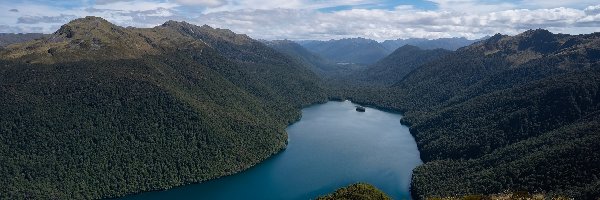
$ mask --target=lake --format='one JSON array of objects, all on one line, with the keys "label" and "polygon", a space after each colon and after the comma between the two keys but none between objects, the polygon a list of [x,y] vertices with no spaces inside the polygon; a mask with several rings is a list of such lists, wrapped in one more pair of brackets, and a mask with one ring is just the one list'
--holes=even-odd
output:
[{"label": "lake", "polygon": [[414,138],[410,135],[408,127],[400,124],[400,114],[369,108],[364,112],[355,111],[356,104],[347,101],[341,102],[331,101],[324,104],[315,105],[302,109],[302,119],[288,127],[289,143],[286,150],[259,164],[241,173],[201,183],[183,186],[164,191],[147,192],[128,196],[122,199],[208,199],[212,200],[253,199],[267,200],[272,199],[313,199],[318,196],[332,192],[336,189],[357,182],[367,182],[379,188],[396,199],[410,199],[409,188],[412,170],[422,163]]}]

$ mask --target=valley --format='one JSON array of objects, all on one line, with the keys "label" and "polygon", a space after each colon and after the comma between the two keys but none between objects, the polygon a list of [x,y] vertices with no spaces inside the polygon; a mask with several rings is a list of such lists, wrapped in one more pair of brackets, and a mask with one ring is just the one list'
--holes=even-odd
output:
[{"label": "valley", "polygon": [[[236,177],[252,176],[247,193],[275,188],[282,196],[256,196],[263,199],[305,199],[324,195],[338,188],[358,182],[369,182],[395,198],[421,199],[473,195],[493,195],[506,192],[524,192],[581,199],[600,198],[600,123],[600,33],[574,35],[556,34],[544,29],[533,29],[512,36],[499,34],[479,40],[464,39],[415,41],[405,40],[382,42],[361,38],[324,41],[261,41],[228,30],[175,21],[168,21],[152,28],[120,27],[98,17],[85,17],[63,24],[54,34],[14,40],[0,49],[0,164],[0,199],[92,199],[121,197],[141,193],[138,198],[170,198],[174,190],[194,199],[192,188],[208,192],[229,185],[236,186]],[[308,169],[313,164],[334,162],[317,168],[330,171],[326,183],[306,183],[309,187],[284,185],[295,178],[286,174],[293,162]],[[326,124],[310,126],[330,128],[311,140],[302,141],[322,130],[303,129],[297,132],[296,128],[321,117]],[[329,150],[345,152],[315,161],[294,160]],[[330,102],[330,100],[349,100],[368,109],[363,113],[356,112],[350,102]],[[362,122],[371,122],[361,127],[382,128],[355,132],[348,129]],[[312,182],[326,180],[314,172],[298,170],[299,175],[310,174]],[[380,196],[380,192],[362,184],[348,188],[367,189],[367,193]],[[335,173],[345,167],[357,175],[348,177]],[[368,132],[405,134],[370,136],[360,135]],[[268,181],[268,174],[278,170],[275,183]],[[419,156],[408,161],[395,160],[405,158],[402,153]],[[380,156],[375,161],[356,159],[374,155]],[[402,178],[390,180],[381,177],[400,174]],[[352,143],[334,143],[336,139],[350,139]],[[377,138],[386,138],[395,144],[384,144]],[[312,145],[319,147],[305,151],[295,151]],[[406,143],[396,140],[400,136],[413,142]],[[239,196],[228,196],[220,199],[244,198]],[[281,160],[287,167],[276,168]],[[367,119],[360,116],[380,114]],[[401,149],[412,145],[416,148],[410,150]],[[316,115],[316,108],[326,109]],[[373,148],[390,145],[387,149]]]},{"label": "valley", "polygon": [[266,199],[310,199],[323,195],[340,187],[359,181],[364,181],[375,185],[396,199],[405,199],[410,198],[409,188],[412,170],[422,163],[414,140],[406,127],[397,122],[402,118],[399,114],[386,112],[371,108],[363,113],[355,111],[356,104],[347,101],[341,102],[331,101],[324,104],[319,104],[303,108],[302,119],[285,129],[289,136],[289,143],[284,151],[241,173],[206,182],[179,187],[164,191],[149,192],[124,197],[123,199],[166,199],[170,198],[185,199]]}]

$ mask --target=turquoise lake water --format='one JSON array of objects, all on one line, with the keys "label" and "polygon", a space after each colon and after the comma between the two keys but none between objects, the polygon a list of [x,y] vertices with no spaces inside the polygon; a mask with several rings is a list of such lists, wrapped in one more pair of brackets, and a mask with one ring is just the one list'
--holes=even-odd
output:
[{"label": "turquoise lake water", "polygon": [[164,191],[147,192],[128,196],[122,199],[203,199],[218,200],[255,199],[265,200],[276,199],[313,199],[318,196],[332,192],[336,189],[357,182],[366,182],[374,185],[396,199],[410,199],[409,188],[412,169],[422,163],[414,138],[410,134],[408,128],[399,123],[401,115],[372,108],[367,108],[366,112],[355,112],[355,104],[348,101],[341,102],[331,101],[324,104],[315,105],[302,109],[302,119],[288,127],[289,141],[287,149],[279,154],[241,173],[201,183],[183,186]]}]

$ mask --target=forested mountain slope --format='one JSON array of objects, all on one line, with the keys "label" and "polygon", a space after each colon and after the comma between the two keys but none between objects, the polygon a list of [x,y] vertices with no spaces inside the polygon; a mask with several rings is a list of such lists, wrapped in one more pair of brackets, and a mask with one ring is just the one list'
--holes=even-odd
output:
[{"label": "forested mountain slope", "polygon": [[429,62],[442,58],[451,53],[451,51],[442,49],[427,50],[423,50],[415,46],[406,45],[397,49],[391,54],[382,59],[373,65],[361,70],[357,70],[350,75],[346,77],[347,81],[345,82],[354,82],[362,85],[375,86],[390,86],[404,78],[408,74],[422,65]]},{"label": "forested mountain slope", "polygon": [[390,54],[393,50],[389,50],[375,40],[360,38],[350,38],[346,39],[323,41],[308,41],[300,42],[301,45],[310,51],[313,52],[322,57],[337,63],[351,63],[367,65],[375,63],[379,60]]},{"label": "forested mountain slope", "polygon": [[[424,49],[444,49],[453,51],[458,49],[472,44],[481,40],[481,39],[470,40],[463,37],[461,38],[443,38],[428,40],[430,39],[418,38],[401,39],[393,40],[387,40],[381,43],[385,47],[390,50],[394,50],[400,47],[407,45],[415,46]],[[483,38],[484,39],[488,38]]]},{"label": "forested mountain slope", "polygon": [[272,110],[274,114],[288,123],[300,116],[299,110],[302,106],[325,100],[326,96],[320,78],[305,65],[243,34],[236,34],[229,30],[225,29],[212,28],[205,25],[200,27],[184,22],[169,21],[157,28],[173,29],[184,35],[189,36],[208,45],[220,55],[226,58],[228,62],[221,62],[217,60],[193,58],[198,62],[207,66],[220,73],[227,79],[260,99],[265,106]]},{"label": "forested mountain slope", "polygon": [[425,64],[391,87],[372,90],[348,91],[348,96],[359,102],[406,111],[403,122],[411,126],[411,132],[415,137],[425,164],[416,168],[413,175],[412,189],[414,197],[421,198],[428,196],[450,196],[466,194],[493,194],[507,190],[512,191],[546,192],[552,194],[560,194],[583,199],[599,197],[600,169],[598,113],[600,113],[600,34],[575,35],[553,34],[545,30],[531,30],[515,36],[496,35],[486,40],[461,49],[441,59]]},{"label": "forested mountain slope", "polygon": [[10,199],[35,198],[82,199],[112,197],[135,192],[168,188],[186,183],[202,181],[234,173],[252,166],[284,148],[287,142],[286,125],[299,117],[299,109],[302,105],[325,100],[326,96],[316,75],[299,63],[253,39],[227,30],[196,26],[181,22],[168,22],[161,26],[145,29],[118,27],[100,18],[88,17],[72,21],[47,38],[14,45],[0,52],[0,172],[2,183],[0,198]]},{"label": "forested mountain slope", "polygon": [[280,52],[289,56],[294,59],[298,59],[302,63],[307,66],[314,72],[324,78],[330,78],[343,76],[348,74],[362,67],[357,65],[347,64],[337,64],[334,62],[323,58],[309,51],[302,46],[292,41],[288,40],[276,40],[272,41],[263,41],[266,45]]}]

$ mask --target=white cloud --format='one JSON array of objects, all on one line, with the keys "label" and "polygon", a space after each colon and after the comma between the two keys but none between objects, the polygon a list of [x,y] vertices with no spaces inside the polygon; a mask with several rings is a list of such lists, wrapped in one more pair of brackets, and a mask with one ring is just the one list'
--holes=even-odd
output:
[{"label": "white cloud", "polygon": [[123,2],[132,1],[134,0],[95,0],[95,4],[98,5],[102,5],[114,3],[119,2]]},{"label": "white cloud", "polygon": [[589,15],[595,15],[600,14],[600,5],[596,5],[592,6],[589,6],[584,9],[585,13]]},{"label": "white cloud", "polygon": [[138,0],[140,1],[116,1],[108,3],[102,4],[98,4],[91,7],[97,9],[109,10],[118,11],[141,11],[154,10],[162,8],[166,9],[170,9],[180,6],[176,3],[162,2],[154,2],[144,1]]},{"label": "white cloud", "polygon": [[[282,9],[312,9],[310,10],[325,8],[340,6],[356,6],[360,5],[371,4],[379,2],[378,0],[330,0],[326,1],[320,0],[271,0],[267,1],[263,0],[228,0],[227,3],[223,3],[222,5],[208,8],[204,10],[204,13],[209,13],[229,11],[246,10],[254,10],[261,9],[259,10]],[[224,2],[226,0],[219,0],[220,2]],[[195,1],[193,0],[184,0],[187,1]]]},{"label": "white cloud", "polygon": [[520,4],[522,6],[532,7],[537,8],[547,8],[566,7],[579,8],[583,8],[587,5],[593,4],[597,4],[599,2],[596,0],[522,0]]},{"label": "white cloud", "polygon": [[[0,27],[4,27],[0,32],[17,32],[33,30],[53,33],[67,19],[92,15],[102,17],[121,26],[152,27],[171,19],[190,22],[199,25],[207,24],[214,27],[227,28],[239,33],[245,33],[255,38],[268,39],[334,39],[348,37],[366,37],[378,40],[415,37],[421,38],[460,37],[475,38],[496,33],[515,34],[528,29],[543,28],[558,32],[569,33],[587,33],[600,30],[600,5],[587,4],[576,7],[564,7],[570,3],[587,1],[583,0],[564,2],[557,7],[528,8],[521,5],[533,2],[526,0],[516,3],[494,3],[472,0],[431,0],[438,4],[439,8],[434,10],[421,10],[409,5],[401,5],[391,9],[365,9],[369,6],[360,6],[379,2],[375,0],[328,1],[302,0],[273,0],[269,1],[257,0],[176,0],[155,2],[148,0],[103,0],[98,3],[70,9],[40,5],[15,4],[7,5],[0,3],[0,10],[17,9],[21,12],[0,12]],[[317,9],[339,6],[341,5],[357,6],[354,9],[322,12]]]},{"label": "white cloud", "polygon": [[221,6],[227,4],[227,1],[225,0],[174,0],[174,2],[184,5],[197,5],[201,6],[214,7]]},{"label": "white cloud", "polygon": [[74,15],[68,15],[60,14],[62,15],[54,16],[26,16],[20,17],[17,19],[17,23],[22,24],[31,24],[50,23],[66,23],[78,17]]},{"label": "white cloud", "polygon": [[468,13],[485,13],[518,8],[516,4],[503,2],[497,3],[486,3],[486,1],[468,0],[429,0],[432,2],[436,3],[440,10],[451,11],[455,12]]},{"label": "white cloud", "polygon": [[587,31],[594,29],[582,29],[590,26],[589,21],[598,22],[598,18],[589,15],[583,10],[569,8],[535,9],[515,9],[484,13],[468,13],[453,11],[428,11],[418,10],[411,7],[401,6],[394,10],[368,9],[356,9],[325,13],[309,10],[278,9],[266,10],[251,10],[211,13],[196,18],[191,22],[232,29],[237,32],[248,33],[254,37],[266,39],[326,39],[362,36],[380,40],[398,38],[409,38],[413,37],[424,38],[457,37],[475,38],[496,33],[515,34],[528,29],[544,28],[572,33],[579,29]]}]

